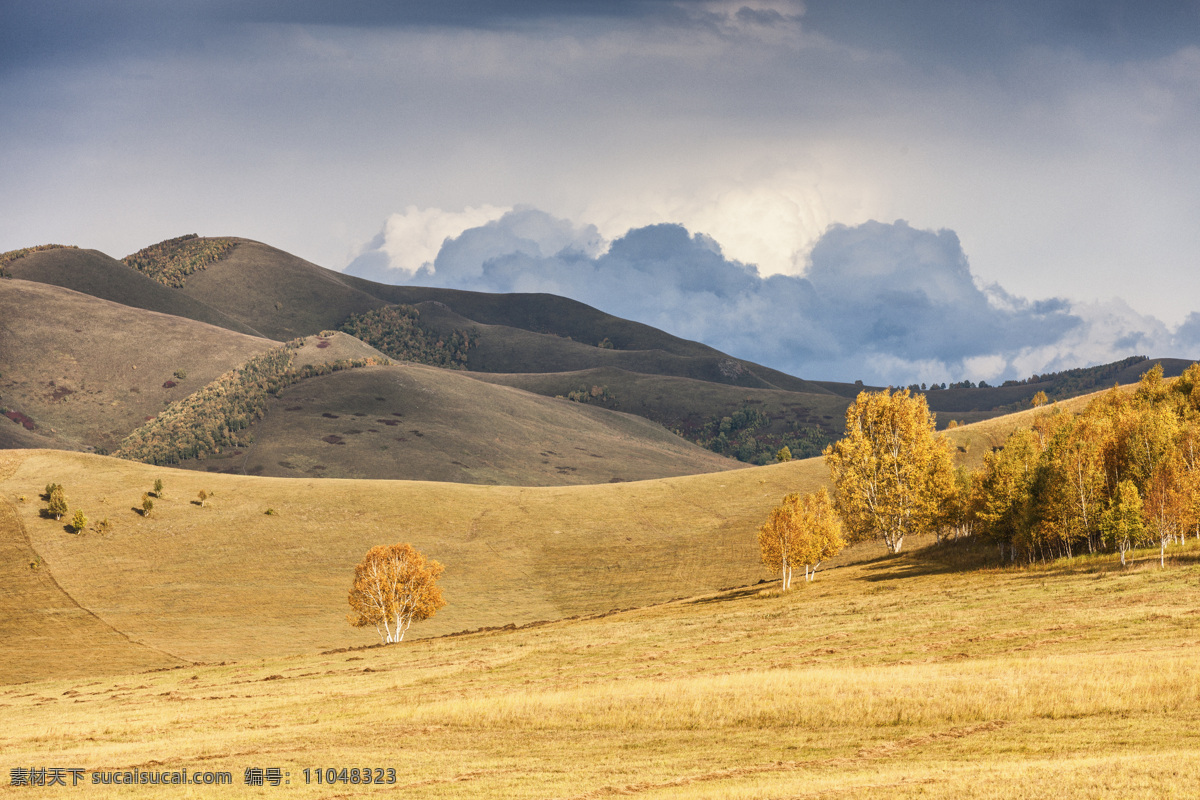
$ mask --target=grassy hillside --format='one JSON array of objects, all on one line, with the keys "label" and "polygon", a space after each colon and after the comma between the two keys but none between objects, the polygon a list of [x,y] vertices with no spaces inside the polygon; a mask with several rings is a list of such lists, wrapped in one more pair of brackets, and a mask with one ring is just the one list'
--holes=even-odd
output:
[{"label": "grassy hillside", "polygon": [[[669,356],[681,357],[680,364],[696,363],[725,366],[707,366],[707,377],[696,372],[696,367],[675,367],[664,370],[664,374],[685,375],[738,385],[779,388],[784,390],[824,394],[830,391],[814,383],[727,355],[707,345],[677,337],[651,326],[614,316],[569,298],[546,294],[517,294],[501,295],[436,288],[381,285],[346,275],[347,280],[376,296],[392,302],[423,306],[435,303],[465,319],[509,333],[519,331],[550,336],[579,346],[562,349],[571,359],[587,361],[577,365],[551,364],[549,368],[520,366],[514,354],[505,355],[502,347],[485,357],[478,353],[472,369],[493,372],[539,372],[615,365],[634,370],[634,365],[619,362],[621,352],[641,354],[642,365],[649,365],[648,358],[657,358],[668,364],[675,362]],[[598,346],[603,342],[610,344],[612,349]]]},{"label": "grassy hillside", "polygon": [[[11,512],[2,518],[5,541],[29,548],[7,562],[11,582],[34,557],[64,595],[132,642],[164,657],[211,661],[280,655],[370,643],[373,636],[345,624],[345,598],[355,562],[373,545],[406,540],[448,566],[444,579],[449,606],[413,632],[421,636],[628,608],[754,582],[769,576],[759,564],[754,532],[772,506],[787,492],[814,490],[828,480],[822,459],[635,483],[539,488],[394,481],[283,479],[189,472],[63,451],[0,451],[0,499]],[[83,508],[93,526],[80,536],[40,514],[39,493],[51,481],[64,485],[71,511]],[[966,446],[962,458],[975,458],[1022,418],[951,430],[952,439]],[[25,648],[19,637],[0,637],[0,677],[27,674]],[[63,636],[52,664],[72,664],[89,645],[85,637]],[[166,486],[149,517],[139,513],[141,497],[160,477]],[[27,614],[18,595],[0,595],[0,618]],[[848,550],[840,564],[879,554],[883,549],[864,545]],[[105,517],[112,527],[106,535],[93,529]],[[202,508],[197,497],[201,489],[212,496]],[[440,374],[469,381],[459,373]]]},{"label": "grassy hillside", "polygon": [[253,327],[201,302],[163,285],[98,251],[72,248],[63,248],[30,253],[12,262],[6,270],[14,278],[59,286],[116,303],[208,323],[249,335],[260,335]]},{"label": "grassy hillside", "polygon": [[[171,403],[191,393],[231,368],[276,344],[181,317],[139,310],[52,285],[16,279],[0,281],[0,399],[0,405],[19,413],[33,425],[32,432],[47,438],[54,446],[75,449],[91,446],[113,449],[120,439]],[[25,427],[8,419],[0,419],[0,425]]]},{"label": "grassy hillside", "polygon": [[[1142,563],[1121,571],[1110,557],[1036,569],[950,571],[942,550],[832,568],[788,596],[755,589],[716,593],[600,618],[346,652],[327,652],[91,679],[62,678],[0,689],[5,712],[5,752],[12,764],[68,763],[91,772],[133,769],[231,772],[234,785],[192,790],[197,796],[256,797],[277,790],[297,797],[390,796],[398,788],[411,798],[598,798],[632,795],[651,798],[853,797],[857,798],[1184,797],[1200,778],[1198,621],[1200,554],[1193,544],[1162,571]],[[305,783],[304,771],[327,766],[395,769],[392,786]],[[279,767],[291,781],[285,790],[244,786],[246,767]],[[154,786],[88,786],[89,797],[155,797],[164,791]]]},{"label": "grassy hillside", "polygon": [[222,259],[189,276],[179,291],[261,331],[264,336],[283,341],[337,328],[348,316],[382,307],[388,303],[352,285],[347,277],[261,243],[242,239],[233,239],[238,243]]},{"label": "grassy hillside", "polygon": [[267,400],[267,415],[245,432],[252,443],[222,454],[179,463],[182,468],[270,476],[320,478],[384,478],[534,486],[617,482],[732,469],[742,465],[687,443],[662,428],[639,417],[545,397],[479,381],[468,374],[411,364],[399,366],[371,367],[309,379]]},{"label": "grassy hillside", "polygon": [[[333,374],[294,386],[278,398],[264,394],[248,406],[240,400],[232,414],[216,413],[218,402],[229,398],[228,388],[205,388],[219,376],[280,345],[177,317],[136,310],[49,285],[17,279],[0,282],[0,326],[6,345],[0,355],[0,425],[0,444],[10,447],[98,448],[112,453],[125,446],[129,456],[164,464],[176,460],[162,448],[188,433],[185,457],[198,445],[224,449],[221,459],[188,463],[189,467],[283,476],[429,479],[467,482],[542,485],[636,480],[734,468],[737,464],[687,444],[646,420],[537,396],[430,369],[385,369],[364,375]],[[342,360],[385,357],[348,335],[313,337],[295,355],[295,369]],[[269,417],[244,434],[237,431],[261,411]],[[204,389],[213,401],[196,407],[196,392]],[[253,441],[248,453],[228,447]]]},{"label": "grassy hillside", "polygon": [[[722,419],[745,409],[756,410],[767,417],[767,422],[749,432],[773,458],[775,451],[787,442],[796,457],[817,456],[826,443],[840,437],[844,429],[845,399],[832,394],[810,394],[771,389],[738,387],[675,376],[648,375],[616,368],[599,368],[586,370],[532,374],[478,374],[478,379],[520,388],[543,395],[567,397],[584,392],[583,401],[649,418],[693,441],[702,439],[705,428],[719,427]],[[808,442],[807,450],[796,446],[797,437]],[[593,387],[600,390],[596,397],[591,396]]]},{"label": "grassy hillside", "polygon": [[[13,474],[0,483],[0,497],[13,505],[45,567],[67,594],[132,640],[189,660],[214,661],[370,643],[373,636],[345,624],[346,596],[354,564],[375,544],[407,541],[448,566],[444,579],[449,606],[421,628],[421,635],[607,611],[754,581],[765,575],[758,563],[753,530],[786,492],[816,486],[825,476],[823,464],[806,462],[644,482],[572,487],[522,488],[415,482],[280,479],[186,472],[91,455],[53,451],[0,451]],[[64,486],[71,512],[81,507],[93,522],[107,517],[114,527],[110,535],[66,533],[63,523],[41,518],[38,495],[51,480]],[[158,477],[166,488],[148,518],[135,511]],[[18,642],[0,643],[0,674],[21,652]],[[194,502],[202,489],[215,496],[203,508]]]},{"label": "grassy hillside", "polygon": [[687,377],[719,384],[758,388],[777,388],[756,374],[763,368],[730,357],[715,351],[700,355],[680,355],[662,350],[624,350],[604,348],[557,335],[498,325],[482,324],[461,315],[439,302],[429,301],[417,305],[423,324],[445,336],[467,328],[478,332],[478,341],[468,353],[466,365],[469,370],[482,372],[525,373],[555,372],[607,367],[648,374]]},{"label": "grassy hillside", "polygon": [[[1157,550],[1136,553],[1129,569],[1110,554],[1023,568],[995,568],[991,548],[955,545],[914,549],[891,559],[872,546],[856,546],[787,596],[762,584],[752,530],[785,491],[815,489],[827,476],[819,460],[640,483],[542,489],[406,482],[289,480],[189,473],[62,451],[0,451],[0,685],[6,754],[13,765],[71,764],[89,772],[140,770],[230,771],[234,786],[192,790],[203,796],[258,797],[264,790],[243,785],[247,767],[280,767],[296,797],[362,796],[401,790],[410,797],[594,798],[627,795],[680,798],[820,797],[939,798],[1183,796],[1200,778],[1196,710],[1200,706],[1200,543],[1172,547],[1160,571]],[[345,624],[345,597],[353,565],[370,545],[403,539],[445,563],[446,608],[401,646],[342,649],[376,639]],[[111,519],[111,532],[74,535],[39,515],[36,494],[49,479],[64,484],[71,507]],[[328,766],[395,769],[391,786],[305,783],[303,770]],[[950,431],[971,455],[1025,420],[1025,414]],[[158,477],[166,485],[149,518],[129,508]],[[95,797],[160,796],[157,786],[92,787]],[[556,620],[523,628],[430,639],[463,629]],[[204,506],[191,502],[201,487],[214,495]]]}]

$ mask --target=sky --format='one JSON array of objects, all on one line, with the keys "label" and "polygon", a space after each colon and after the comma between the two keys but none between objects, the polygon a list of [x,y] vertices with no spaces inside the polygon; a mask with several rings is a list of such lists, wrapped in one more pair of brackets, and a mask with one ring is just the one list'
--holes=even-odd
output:
[{"label": "sky", "polygon": [[1135,355],[1198,357],[1200,348],[1200,0],[1053,0],[888,2],[860,0],[447,0],[441,2],[272,0],[53,0],[0,2],[0,251],[51,242],[95,248],[117,257],[182,233],[249,236],[327,267],[387,282],[562,294],[803,377],[884,384],[1014,378]]}]

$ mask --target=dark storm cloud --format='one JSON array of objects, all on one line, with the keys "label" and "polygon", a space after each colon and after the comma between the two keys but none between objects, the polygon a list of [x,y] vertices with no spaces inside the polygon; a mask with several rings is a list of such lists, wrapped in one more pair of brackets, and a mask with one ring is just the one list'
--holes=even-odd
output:
[{"label": "dark storm cloud", "polygon": [[[906,382],[932,365],[944,375],[963,374],[968,359],[999,356],[1006,365],[1011,354],[1056,343],[1081,323],[1060,299],[1033,303],[976,284],[955,233],[918,230],[903,222],[830,227],[813,250],[806,277],[779,275],[762,278],[755,267],[726,258],[715,240],[669,223],[632,229],[598,256],[590,256],[569,239],[569,223],[526,208],[447,240],[435,262],[411,276],[391,270],[394,281],[493,292],[549,292],[569,296],[617,315],[642,321],[743,357],[800,375],[865,379],[878,382]],[[380,269],[381,241],[347,271],[377,279],[390,277]],[[555,243],[537,231],[558,233]]]},{"label": "dark storm cloud", "polygon": [[1143,3],[1126,0],[1059,0],[1055,2],[1016,0],[1001,3],[984,0],[928,0],[918,3],[888,3],[875,0],[807,0],[804,20],[810,28],[840,41],[875,50],[892,50],[929,65],[992,66],[1014,52],[1037,46],[1068,47],[1089,55],[1109,58],[1154,57],[1200,41],[1200,0],[1149,0]]},{"label": "dark storm cloud", "polygon": [[536,20],[581,18],[612,19],[654,17],[662,19],[681,19],[680,8],[689,4],[662,0],[439,0],[435,2],[397,2],[393,0],[344,0],[335,4],[321,0],[258,0],[245,3],[214,3],[228,18],[247,21],[335,25],[364,27],[387,26],[422,26],[431,25],[472,28],[486,28]]},{"label": "dark storm cloud", "polygon": [[588,21],[600,24],[633,21],[672,25],[711,24],[729,12],[740,22],[769,27],[802,19],[806,30],[852,45],[898,52],[917,62],[966,65],[992,63],[1015,50],[1041,44],[1063,45],[1107,57],[1159,55],[1200,40],[1200,0],[1095,0],[984,2],[980,0],[934,0],[911,5],[875,0],[807,0],[792,13],[730,2],[725,13],[700,0],[441,0],[432,3],[389,0],[240,0],[188,0],[166,3],[143,0],[49,0],[27,3],[5,0],[0,6],[0,69],[12,69],[28,64],[73,62],[203,47],[204,41],[242,23],[360,28],[418,28],[507,29],[542,22]]},{"label": "dark storm cloud", "polygon": [[682,22],[692,17],[686,10],[691,3],[668,0],[441,0],[434,2],[413,2],[405,0],[345,0],[335,3],[318,0],[186,0],[166,3],[155,0],[45,0],[35,3],[6,0],[0,3],[0,72],[27,66],[69,64],[112,58],[145,57],[153,54],[202,49],[211,38],[226,35],[240,24],[339,26],[353,28],[404,28],[441,27],[472,29],[506,28],[544,20],[610,20],[650,19],[660,22]]}]

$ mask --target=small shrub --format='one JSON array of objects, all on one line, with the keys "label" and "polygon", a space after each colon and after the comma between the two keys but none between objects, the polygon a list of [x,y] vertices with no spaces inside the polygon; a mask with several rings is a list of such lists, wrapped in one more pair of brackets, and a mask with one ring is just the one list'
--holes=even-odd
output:
[{"label": "small shrub", "polygon": [[264,513],[268,516],[272,516],[277,515],[277,511],[270,507],[269,506]]},{"label": "small shrub", "polygon": [[148,494],[144,494],[142,501],[142,517],[149,517],[154,507],[154,503]]},{"label": "small shrub", "polygon": [[187,372],[181,369],[173,371],[173,377],[178,380],[183,380],[187,378]]},{"label": "small shrub", "polygon": [[64,491],[60,485],[52,484],[52,488],[49,487],[47,502],[47,515],[52,517],[59,522],[68,510],[67,500]]},{"label": "small shrub", "polygon": [[71,522],[71,526],[74,530],[76,534],[82,533],[86,527],[88,520],[82,509],[78,509],[74,515]]}]

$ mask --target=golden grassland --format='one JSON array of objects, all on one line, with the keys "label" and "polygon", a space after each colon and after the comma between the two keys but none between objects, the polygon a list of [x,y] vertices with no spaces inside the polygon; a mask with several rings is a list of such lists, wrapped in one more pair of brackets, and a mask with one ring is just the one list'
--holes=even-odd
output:
[{"label": "golden grassland", "polygon": [[[405,541],[448,566],[442,581],[451,604],[415,635],[428,635],[592,614],[656,603],[772,577],[760,566],[754,532],[772,506],[790,491],[812,491],[828,481],[821,459],[653,481],[573,487],[498,487],[426,482],[267,478],[190,472],[78,453],[42,451],[0,451],[0,572],[0,680],[86,674],[129,667],[284,655],[370,643],[373,634],[350,628],[343,619],[354,566],[372,545]],[[41,514],[40,492],[51,481],[64,485],[71,512],[82,508],[92,524],[81,536]],[[1002,439],[1007,418],[951,430],[964,458],[977,456]],[[160,477],[166,486],[149,517],[140,515],[141,498]],[[107,517],[112,531],[102,536],[94,525]],[[201,489],[212,496],[202,508],[197,497]]]},{"label": "golden grassland", "polygon": [[[816,488],[828,477],[819,459],[715,474],[605,486],[532,488],[205,475],[59,451],[0,451],[0,716],[0,782],[16,767],[76,767],[88,771],[229,771],[233,786],[0,788],[32,797],[77,790],[91,797],[360,797],[402,790],[406,797],[562,798],[1055,797],[1188,797],[1200,781],[1200,542],[1173,547],[1160,570],[1157,550],[1138,552],[1128,569],[1111,554],[1022,568],[996,568],[981,546],[947,543],[884,558],[881,546],[857,545],[790,594],[760,584],[753,530],[784,492]],[[375,638],[345,624],[345,596],[354,564],[370,545],[404,539],[448,565],[444,580],[449,605],[401,645],[360,647]],[[74,535],[39,515],[36,495],[50,479],[65,485],[71,506],[116,521],[113,533]],[[394,768],[396,786],[305,784],[303,769]],[[1009,419],[950,431],[962,460],[1002,440]],[[290,774],[287,788],[245,787],[247,767],[277,767]],[[131,509],[160,476],[166,487],[149,518]],[[431,638],[468,628],[555,619],[521,628]],[[216,494],[204,507],[192,502],[200,488]]]},{"label": "golden grassland", "polygon": [[[27,561],[6,567],[11,588],[1,598],[5,611],[27,605],[18,587],[50,575],[66,596],[137,645],[195,662],[298,653],[371,643],[375,633],[350,628],[344,619],[354,566],[373,545],[407,541],[448,568],[442,580],[450,605],[422,627],[424,635],[606,612],[752,582],[767,575],[760,565],[753,531],[788,490],[814,488],[826,478],[819,460],[652,481],[576,487],[510,487],[421,482],[266,478],[186,472],[80,453],[0,450],[0,498],[20,525],[0,526],[0,536],[35,553],[44,562],[40,571],[29,570]],[[108,517],[113,532],[70,534],[62,523],[41,516],[40,493],[50,481],[63,484],[71,511],[81,507],[93,523]],[[0,613],[0,679],[26,670],[20,631],[7,613]],[[87,656],[88,642],[67,635],[54,647],[65,670]],[[161,477],[165,489],[148,518],[140,515],[141,497]],[[200,490],[214,496],[200,507]]]},{"label": "golden grassland", "polygon": [[[391,767],[406,797],[568,798],[1011,797],[1187,797],[1200,779],[1200,546],[1178,547],[1164,571],[1149,551],[1128,570],[1107,556],[1026,569],[964,569],[957,550],[945,547],[851,564],[820,573],[816,582],[785,595],[756,587],[716,593],[603,617],[395,645],[91,678],[60,679],[0,687],[2,766],[72,766],[89,770],[228,770],[233,787],[87,787],[88,797],[265,797],[359,797],[395,791],[396,787],[304,785],[304,768]],[[283,768],[293,783],[280,789],[244,787],[244,770],[255,766]],[[11,789],[26,797],[68,790]]]}]

